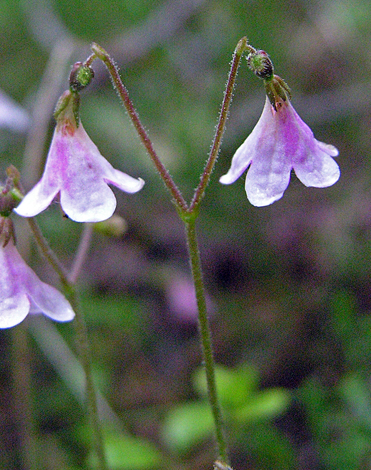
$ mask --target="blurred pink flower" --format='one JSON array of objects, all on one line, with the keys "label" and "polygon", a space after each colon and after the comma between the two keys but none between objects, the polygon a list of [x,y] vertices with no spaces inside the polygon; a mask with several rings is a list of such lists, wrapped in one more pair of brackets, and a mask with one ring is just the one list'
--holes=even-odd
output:
[{"label": "blurred pink flower", "polygon": [[267,97],[261,117],[252,132],[236,152],[233,157],[231,167],[227,173],[220,178],[220,182],[224,184],[230,184],[236,181],[247,168],[251,165],[247,173],[245,187],[248,199],[254,206],[266,206],[281,198],[289,183],[292,168],[299,179],[305,186],[321,188],[331,186],[339,179],[340,173],[338,165],[332,158],[338,156],[338,150],[333,146],[317,141],[309,127],[302,121],[289,101],[282,101],[276,112]]},{"label": "blurred pink flower", "polygon": [[50,285],[43,283],[21,257],[11,240],[5,247],[0,243],[0,328],[7,328],[12,327],[22,322],[29,313],[33,314],[42,313],[55,320],[60,322],[69,321],[73,319],[75,315],[69,303],[59,291]]},{"label": "blurred pink flower", "polygon": [[21,132],[26,131],[30,123],[30,118],[26,110],[24,109],[0,90],[0,128],[7,128],[14,131]]},{"label": "blurred pink flower", "polygon": [[128,193],[134,193],[140,190],[144,184],[143,179],[136,179],[114,168],[101,154],[84,129],[81,122],[77,128],[69,118],[64,118],[58,120],[50,148],[43,176],[33,189],[26,195],[15,211],[20,215],[26,217],[35,216],[47,208],[58,193],[60,193],[60,202],[63,210],[70,219],[79,222],[98,222],[110,218],[116,209],[116,198],[107,184],[111,184]]},{"label": "blurred pink flower", "polygon": [[[184,324],[193,324],[197,323],[198,315],[198,310],[195,292],[195,288],[192,279],[174,273],[166,284],[166,296],[170,312],[180,322]],[[209,295],[206,292],[206,302],[209,315],[214,313],[215,307]]]}]

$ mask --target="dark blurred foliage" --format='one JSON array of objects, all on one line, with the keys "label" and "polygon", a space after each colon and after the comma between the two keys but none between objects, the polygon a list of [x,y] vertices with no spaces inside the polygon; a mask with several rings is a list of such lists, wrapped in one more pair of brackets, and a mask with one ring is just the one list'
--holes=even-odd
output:
[{"label": "dark blurred foliage", "polygon": [[[40,174],[38,158],[45,155],[53,127],[52,111],[57,99],[66,87],[70,65],[89,56],[89,42],[96,41],[112,54],[153,144],[188,201],[196,186],[212,140],[232,53],[238,40],[246,34],[253,46],[268,51],[278,73],[290,84],[295,108],[321,141],[338,146],[342,177],[335,186],[325,189],[304,188],[294,175],[283,199],[265,208],[253,208],[245,197],[243,177],[232,186],[221,186],[217,179],[226,172],[234,151],[251,131],[265,103],[263,87],[242,62],[220,157],[201,209],[198,227],[217,363],[233,369],[247,363],[258,371],[260,390],[280,387],[291,391],[292,403],[280,416],[257,420],[238,428],[229,422],[232,462],[236,470],[259,469],[369,469],[371,464],[371,277],[370,99],[371,6],[368,0],[289,1],[195,0],[91,0],[19,1],[3,0],[0,4],[0,87],[33,117],[28,134],[4,129],[0,131],[0,171],[11,163],[22,169],[25,188],[30,189]],[[95,62],[96,79],[83,93],[81,113],[84,126],[101,151],[117,168],[146,180],[144,190],[133,196],[118,193],[118,213],[127,220],[128,232],[118,240],[96,235],[79,283],[91,341],[95,374],[101,390],[131,436],[145,439],[166,457],[161,468],[210,469],[214,458],[212,440],[203,440],[183,454],[171,449],[162,436],[165,417],[177,405],[199,399],[191,379],[201,360],[184,233],[170,198],[138,140],[102,66]],[[28,350],[22,354],[23,325],[1,333],[0,467],[9,470],[33,468],[22,453],[22,443],[35,439],[40,453],[37,469],[89,469],[83,409],[70,391],[74,386],[61,376],[35,334],[28,338]],[[50,244],[69,267],[82,227],[63,218],[56,205],[37,218]],[[58,281],[32,246],[27,259],[43,280]],[[16,419],[24,406],[35,422],[33,432]],[[26,227],[17,217],[19,246],[27,254]],[[74,350],[72,325],[57,325],[61,335]],[[114,468],[159,468],[153,462]],[[31,385],[31,395],[18,396]]]}]

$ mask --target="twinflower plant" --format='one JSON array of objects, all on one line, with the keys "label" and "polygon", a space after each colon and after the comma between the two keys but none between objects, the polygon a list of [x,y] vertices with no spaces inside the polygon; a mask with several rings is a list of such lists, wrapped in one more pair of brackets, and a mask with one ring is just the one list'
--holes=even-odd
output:
[{"label": "twinflower plant", "polygon": [[259,120],[252,132],[234,154],[229,171],[219,179],[222,184],[232,184],[250,167],[246,175],[245,188],[248,200],[255,206],[266,206],[280,199],[289,184],[291,172],[293,169],[296,175],[305,186],[321,188],[333,185],[340,178],[340,169],[332,157],[338,156],[338,150],[332,145],[323,143],[315,139],[312,131],[301,119],[291,104],[289,88],[281,78],[273,74],[273,65],[267,54],[263,51],[251,51],[247,58],[249,66],[264,82],[267,94],[263,111]]},{"label": "twinflower plant", "polygon": [[[179,217],[183,221],[198,310],[198,322],[208,394],[215,431],[216,448],[214,463],[216,469],[231,469],[230,465],[223,417],[216,383],[214,358],[196,227],[201,205],[218,157],[229,111],[238,70],[242,57],[246,54],[249,67],[264,83],[267,96],[262,115],[254,130],[234,155],[230,171],[219,180],[225,184],[233,183],[250,166],[246,180],[246,192],[251,203],[257,206],[265,206],[281,198],[289,183],[292,168],[306,186],[325,187],[334,184],[340,176],[340,169],[333,159],[339,153],[335,147],[317,141],[309,128],[298,116],[290,101],[290,91],[284,80],[274,74],[272,62],[264,51],[258,51],[249,45],[246,38],[241,38],[234,51],[214,137],[207,160],[192,198],[188,204],[158,155],[123,82],[114,61],[102,47],[93,42],[92,53],[84,63],[79,62],[74,65],[70,77],[69,88],[60,98],[55,113],[57,123],[43,174],[36,186],[22,198],[22,193],[15,198],[21,204],[7,207],[3,217],[10,217],[13,210],[20,216],[28,218],[39,247],[59,276],[72,305],[55,289],[42,283],[24,263],[17,252],[9,228],[4,233],[4,242],[0,247],[1,280],[0,285],[0,307],[4,313],[0,327],[9,327],[17,324],[29,313],[41,312],[56,320],[67,321],[74,318],[86,380],[88,411],[93,432],[92,440],[97,458],[97,468],[104,470],[108,468],[95,391],[91,371],[90,354],[84,319],[75,294],[76,270],[72,276],[63,268],[43,237],[33,217],[48,208],[58,195],[63,213],[75,222],[99,222],[108,219],[115,211],[116,199],[108,185],[112,185],[127,193],[135,193],[142,189],[144,182],[115,169],[101,154],[84,129],[79,117],[80,93],[94,78],[92,64],[99,59],[106,66],[114,86],[142,143],[171,196]],[[83,258],[88,250],[88,242],[84,244],[78,255]],[[82,266],[81,258],[75,265]],[[23,188],[16,186],[20,194]]]}]

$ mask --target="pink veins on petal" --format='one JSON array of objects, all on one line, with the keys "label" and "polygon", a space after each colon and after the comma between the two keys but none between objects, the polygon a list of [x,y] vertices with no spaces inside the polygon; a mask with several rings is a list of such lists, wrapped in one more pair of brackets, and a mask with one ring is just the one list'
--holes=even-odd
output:
[{"label": "pink veins on petal", "polygon": [[53,287],[41,281],[30,267],[25,263],[12,242],[10,242],[4,247],[0,244],[0,328],[7,328],[12,327],[22,322],[29,313],[35,314],[42,313],[57,321],[63,322],[72,320],[75,315],[69,303],[61,293]]},{"label": "pink veins on petal", "polygon": [[79,222],[96,222],[108,219],[113,213],[116,207],[116,198],[107,184],[111,184],[128,193],[135,193],[143,187],[144,182],[141,178],[136,179],[113,168],[111,164],[101,155],[98,149],[88,136],[81,123],[76,129],[64,121],[56,127],[42,178],[36,185],[24,198],[15,211],[21,216],[30,217],[37,215],[48,207],[59,192],[62,210],[73,220]]},{"label": "pink veins on petal", "polygon": [[234,154],[229,171],[219,179],[222,184],[230,184],[236,181],[250,165],[246,178],[245,187],[248,199],[254,206],[266,206],[281,198],[289,183],[292,168],[301,182],[307,186],[323,188],[333,185],[340,178],[340,169],[332,157],[338,156],[338,150],[333,146],[317,141],[309,127],[302,121],[289,101],[285,102],[275,112],[267,97],[261,117],[252,132]]}]

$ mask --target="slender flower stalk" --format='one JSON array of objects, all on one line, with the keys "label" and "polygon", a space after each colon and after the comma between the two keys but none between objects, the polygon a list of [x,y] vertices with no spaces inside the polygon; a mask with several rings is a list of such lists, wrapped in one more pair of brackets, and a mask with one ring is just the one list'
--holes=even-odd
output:
[{"label": "slender flower stalk", "polygon": [[233,92],[238,70],[243,53],[250,47],[247,44],[247,38],[243,37],[238,43],[235,49],[225,91],[218,122],[214,138],[208,160],[207,161],[198,186],[195,191],[192,201],[190,205],[189,212],[193,212],[198,206],[204,194],[217,159],[226,125],[229,112],[229,108],[233,96]]},{"label": "slender flower stalk", "polygon": [[76,254],[71,270],[68,277],[70,283],[75,284],[80,273],[83,265],[85,261],[90,247],[93,231],[93,224],[89,223],[85,223]]},{"label": "slender flower stalk", "polygon": [[35,219],[31,217],[27,219],[30,228],[37,244],[37,245],[45,258],[52,267],[59,277],[63,285],[67,285],[68,274],[67,271],[61,263],[56,255],[50,247],[47,241],[43,235],[41,230]]},{"label": "slender flower stalk", "polygon": [[121,100],[125,107],[142,143],[145,147],[152,161],[159,173],[166,186],[170,192],[177,206],[183,211],[187,211],[187,204],[172,178],[158,156],[146,131],[143,126],[131,100],[128,92],[121,79],[117,68],[114,62],[107,52],[102,47],[95,43],[92,43],[92,50],[98,58],[102,60],[107,68],[113,83],[114,88],[116,89]]},{"label": "slender flower stalk", "polygon": [[86,393],[88,414],[93,433],[93,441],[96,454],[98,460],[99,470],[108,470],[105,453],[103,436],[99,418],[96,390],[93,379],[91,363],[92,363],[90,349],[86,324],[75,290],[72,290],[70,297],[70,301],[74,308],[76,314],[74,323],[77,336],[77,341],[81,363],[84,370],[86,383]]}]

